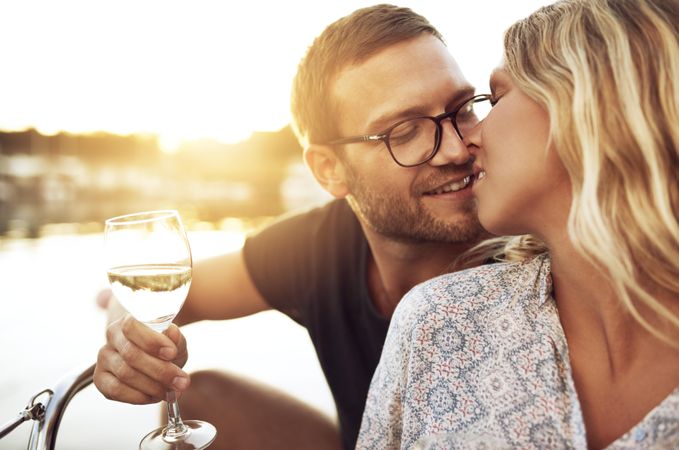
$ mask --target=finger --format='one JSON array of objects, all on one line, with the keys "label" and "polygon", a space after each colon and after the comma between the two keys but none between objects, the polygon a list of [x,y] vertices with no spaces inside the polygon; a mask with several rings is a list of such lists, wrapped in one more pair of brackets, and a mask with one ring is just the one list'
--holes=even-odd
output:
[{"label": "finger", "polygon": [[160,383],[152,379],[143,373],[126,364],[118,352],[108,346],[104,346],[100,351],[98,357],[98,366],[115,377],[119,382],[140,393],[155,399],[160,399],[164,398],[167,388]]},{"label": "finger", "polygon": [[169,359],[179,367],[183,367],[188,359],[188,353],[186,341],[184,336],[179,329],[175,324],[171,324],[163,333],[167,336],[173,341],[175,345],[177,350],[176,354],[173,359]]},{"label": "finger", "polygon": [[94,382],[96,387],[107,399],[127,403],[138,405],[156,403],[162,399],[152,397],[138,391],[124,384],[109,372],[101,371],[95,377]]},{"label": "finger", "polygon": [[[160,383],[168,389],[173,389],[178,391],[182,391],[186,389],[190,383],[188,375],[177,366],[171,362],[160,359],[156,355],[149,354],[127,337],[130,335],[134,338],[140,339],[134,332],[123,333],[124,324],[114,323],[109,329],[107,333],[108,343],[112,349],[116,351],[128,366],[144,374],[156,382]],[[165,340],[172,342],[168,337],[160,334],[149,329],[142,331],[142,334],[149,332],[160,336]],[[142,327],[146,328],[144,325],[134,321]],[[131,321],[131,326],[136,326]]]},{"label": "finger", "polygon": [[129,313],[122,320],[121,325],[121,330],[125,337],[146,353],[167,360],[173,360],[177,353],[177,349],[175,343],[166,335],[157,332],[132,317]]}]

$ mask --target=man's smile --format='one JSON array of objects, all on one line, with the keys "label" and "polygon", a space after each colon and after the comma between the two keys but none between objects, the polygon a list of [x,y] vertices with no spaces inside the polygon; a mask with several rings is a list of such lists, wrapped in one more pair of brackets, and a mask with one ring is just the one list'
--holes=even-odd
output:
[{"label": "man's smile", "polygon": [[457,192],[469,186],[472,180],[472,175],[468,175],[461,179],[447,182],[423,193],[425,195],[441,195],[447,193],[453,192]]}]

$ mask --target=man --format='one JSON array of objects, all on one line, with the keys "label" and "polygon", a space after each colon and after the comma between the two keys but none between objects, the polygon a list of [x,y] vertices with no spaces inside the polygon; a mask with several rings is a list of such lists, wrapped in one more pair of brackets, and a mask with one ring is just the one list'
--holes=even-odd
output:
[{"label": "man", "polygon": [[390,317],[401,297],[417,283],[455,269],[454,259],[485,236],[478,222],[470,186],[473,179],[471,158],[456,129],[454,108],[474,94],[438,33],[424,18],[405,8],[380,5],[359,10],[331,24],[314,42],[299,67],[292,93],[293,124],[304,149],[305,160],[318,182],[337,199],[320,209],[285,219],[247,240],[243,251],[196,264],[190,294],[176,322],[180,325],[200,320],[234,318],[273,308],[280,310],[308,329],[337,406],[339,427],[309,407],[286,395],[227,375],[210,372],[193,373],[190,390],[188,376],[179,368],[186,362],[186,345],[176,326],[158,336],[128,316],[109,325],[106,345],[100,351],[94,383],[109,398],[131,403],[148,403],[161,400],[168,388],[183,393],[181,404],[184,416],[208,420],[220,430],[214,448],[341,448],[354,447],[369,384],[381,352]]}]

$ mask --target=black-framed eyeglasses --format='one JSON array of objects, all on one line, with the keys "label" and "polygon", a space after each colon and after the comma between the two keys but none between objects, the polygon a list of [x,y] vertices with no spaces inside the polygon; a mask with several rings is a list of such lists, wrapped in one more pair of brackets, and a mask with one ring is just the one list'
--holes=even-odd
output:
[{"label": "black-framed eyeglasses", "polygon": [[473,96],[465,100],[457,107],[451,111],[435,116],[419,116],[400,121],[379,133],[349,137],[332,140],[324,145],[337,145],[370,141],[383,141],[395,162],[399,165],[405,167],[412,167],[426,163],[434,157],[440,148],[442,132],[442,121],[450,119],[455,130],[460,139],[463,139],[463,134],[483,120],[492,107],[491,96],[487,94]]}]

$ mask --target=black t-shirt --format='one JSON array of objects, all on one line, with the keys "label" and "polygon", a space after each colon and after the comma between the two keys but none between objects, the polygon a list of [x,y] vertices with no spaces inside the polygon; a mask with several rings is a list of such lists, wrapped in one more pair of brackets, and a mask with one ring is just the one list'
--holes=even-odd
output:
[{"label": "black t-shirt", "polygon": [[324,206],[305,213],[282,219],[247,240],[243,251],[247,269],[257,289],[272,307],[286,314],[308,330],[337,407],[344,448],[354,448],[371,379],[378,362],[390,321],[381,315],[374,307],[368,293],[366,264],[369,250],[366,239],[355,215],[345,200],[335,200]]}]

